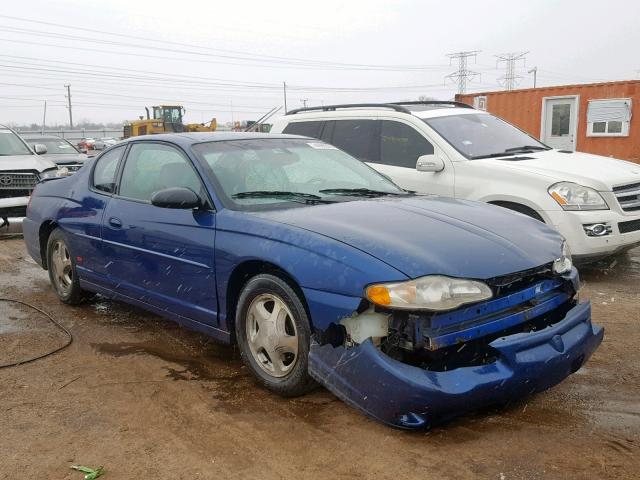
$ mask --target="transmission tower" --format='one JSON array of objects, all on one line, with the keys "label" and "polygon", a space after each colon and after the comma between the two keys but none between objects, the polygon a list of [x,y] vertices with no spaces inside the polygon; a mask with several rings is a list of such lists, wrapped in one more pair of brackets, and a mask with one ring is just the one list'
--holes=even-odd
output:
[{"label": "transmission tower", "polygon": [[514,52],[496,55],[497,63],[505,62],[506,69],[504,75],[498,78],[498,82],[508,91],[513,90],[522,77],[516,73],[516,66],[518,61],[522,60],[522,64],[525,65],[526,61],[526,55],[530,52]]},{"label": "transmission tower", "polygon": [[445,78],[449,79],[458,84],[458,93],[462,94],[466,93],[468,82],[480,75],[479,73],[468,69],[468,58],[473,56],[474,60],[481,51],[478,50],[474,51],[464,51],[453,53],[447,55],[452,63],[454,59],[458,61],[458,70],[446,76]]}]

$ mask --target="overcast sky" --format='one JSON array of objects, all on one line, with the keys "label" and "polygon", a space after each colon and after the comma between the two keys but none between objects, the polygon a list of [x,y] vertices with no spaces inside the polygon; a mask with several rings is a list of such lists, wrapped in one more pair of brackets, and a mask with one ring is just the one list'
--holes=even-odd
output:
[{"label": "overcast sky", "polygon": [[503,74],[504,64],[496,65],[495,54],[529,51],[525,62],[518,63],[519,87],[532,87],[531,67],[538,66],[538,85],[564,84],[639,78],[640,4],[637,0],[606,2],[586,0],[516,2],[512,1],[328,0],[310,2],[269,0],[162,2],[158,0],[64,0],[56,1],[1,2],[0,13],[0,123],[41,123],[44,99],[48,101],[47,124],[68,122],[64,84],[71,84],[74,121],[117,122],[143,115],[145,105],[176,103],[186,105],[187,121],[201,122],[216,116],[219,121],[253,119],[283,102],[282,81],[288,82],[288,109],[308,104],[416,99],[421,95],[451,100],[457,86],[444,78],[458,67],[450,64],[446,54],[466,50],[480,50],[476,62],[470,60],[469,68],[481,74],[469,86],[469,92],[502,89],[497,79]]}]

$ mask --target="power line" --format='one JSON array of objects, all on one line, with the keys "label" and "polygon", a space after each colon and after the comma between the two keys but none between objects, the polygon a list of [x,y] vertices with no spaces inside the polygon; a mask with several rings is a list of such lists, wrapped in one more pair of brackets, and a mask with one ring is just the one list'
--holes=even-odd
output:
[{"label": "power line", "polygon": [[[278,65],[287,67],[294,66],[306,68],[323,69],[356,70],[376,70],[403,71],[441,69],[445,65],[399,65],[369,64],[334,62],[291,57],[287,57],[206,47],[199,45],[157,39],[83,28],[48,22],[39,21],[4,15],[0,15],[0,18],[5,18],[57,27],[91,32],[91,37],[52,32],[9,26],[0,26],[0,30],[20,34],[70,40],[79,40],[85,42],[107,45],[167,52],[179,54],[220,58],[227,60],[250,62],[259,62],[260,66],[274,68]],[[112,36],[182,47],[174,48],[162,47],[146,44],[118,42],[114,40],[100,39],[95,37],[96,33]],[[185,50],[183,47],[195,48],[206,51]],[[236,65],[247,65],[242,64],[230,63]]]},{"label": "power line", "polygon": [[480,51],[476,50],[477,51],[464,51],[452,53],[447,55],[450,59],[450,62],[454,60],[458,60],[458,70],[444,77],[453,81],[458,84],[458,94],[464,94],[467,90],[467,85],[474,78],[480,75],[479,73],[468,69],[468,58],[472,57],[475,59]]},{"label": "power line", "polygon": [[514,52],[496,55],[497,60],[497,64],[504,62],[506,67],[505,74],[498,78],[498,82],[505,87],[505,90],[509,91],[514,89],[517,84],[522,77],[521,75],[516,74],[516,63],[522,59],[523,65],[526,63],[526,55],[530,52],[526,52]]}]

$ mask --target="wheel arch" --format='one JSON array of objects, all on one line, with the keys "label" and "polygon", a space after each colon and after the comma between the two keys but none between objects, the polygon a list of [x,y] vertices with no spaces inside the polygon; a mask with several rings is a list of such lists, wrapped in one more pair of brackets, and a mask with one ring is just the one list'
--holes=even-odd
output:
[{"label": "wheel arch", "polygon": [[487,203],[505,208],[514,211],[524,214],[543,222],[543,223],[547,223],[545,219],[539,210],[536,206],[525,201],[525,202],[519,200],[510,200],[497,199],[493,200],[486,200]]},{"label": "wheel arch", "polygon": [[310,326],[313,331],[313,322],[307,301],[301,287],[292,275],[280,266],[268,261],[256,259],[244,261],[236,266],[229,277],[227,284],[225,295],[226,308],[225,308],[227,328],[232,336],[232,343],[236,343],[235,334],[235,318],[238,301],[243,287],[250,279],[260,274],[270,274],[279,278],[287,283],[296,293],[299,297],[304,307],[311,324]]},{"label": "wheel arch", "polygon": [[58,226],[57,222],[50,220],[44,220],[40,226],[39,231],[39,243],[42,266],[46,270],[48,269],[47,260],[47,246],[49,238],[51,234]]}]

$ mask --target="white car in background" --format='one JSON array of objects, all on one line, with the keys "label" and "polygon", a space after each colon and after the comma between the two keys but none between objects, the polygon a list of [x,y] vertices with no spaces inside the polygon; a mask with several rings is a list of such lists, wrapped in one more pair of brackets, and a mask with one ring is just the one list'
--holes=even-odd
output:
[{"label": "white car in background", "polygon": [[15,131],[8,127],[0,125],[0,234],[21,232],[23,219],[26,215],[26,211],[30,195],[39,181],[47,178],[63,176],[68,173],[66,168],[60,169],[53,161],[41,156],[47,153],[46,145],[37,143],[31,148]]},{"label": "white car in background", "polygon": [[567,240],[575,257],[580,260],[590,260],[611,255],[640,244],[640,164],[589,154],[552,149],[514,126],[488,113],[457,102],[437,102],[433,101],[390,104],[361,104],[327,106],[294,110],[276,121],[270,132],[297,134],[321,139],[338,147],[368,163],[406,189],[427,193],[486,202],[511,209],[538,219],[556,228]]},{"label": "white car in background", "polygon": [[96,150],[103,150],[112,146],[119,142],[119,139],[112,137],[105,137],[97,140],[96,139],[92,149]]}]

